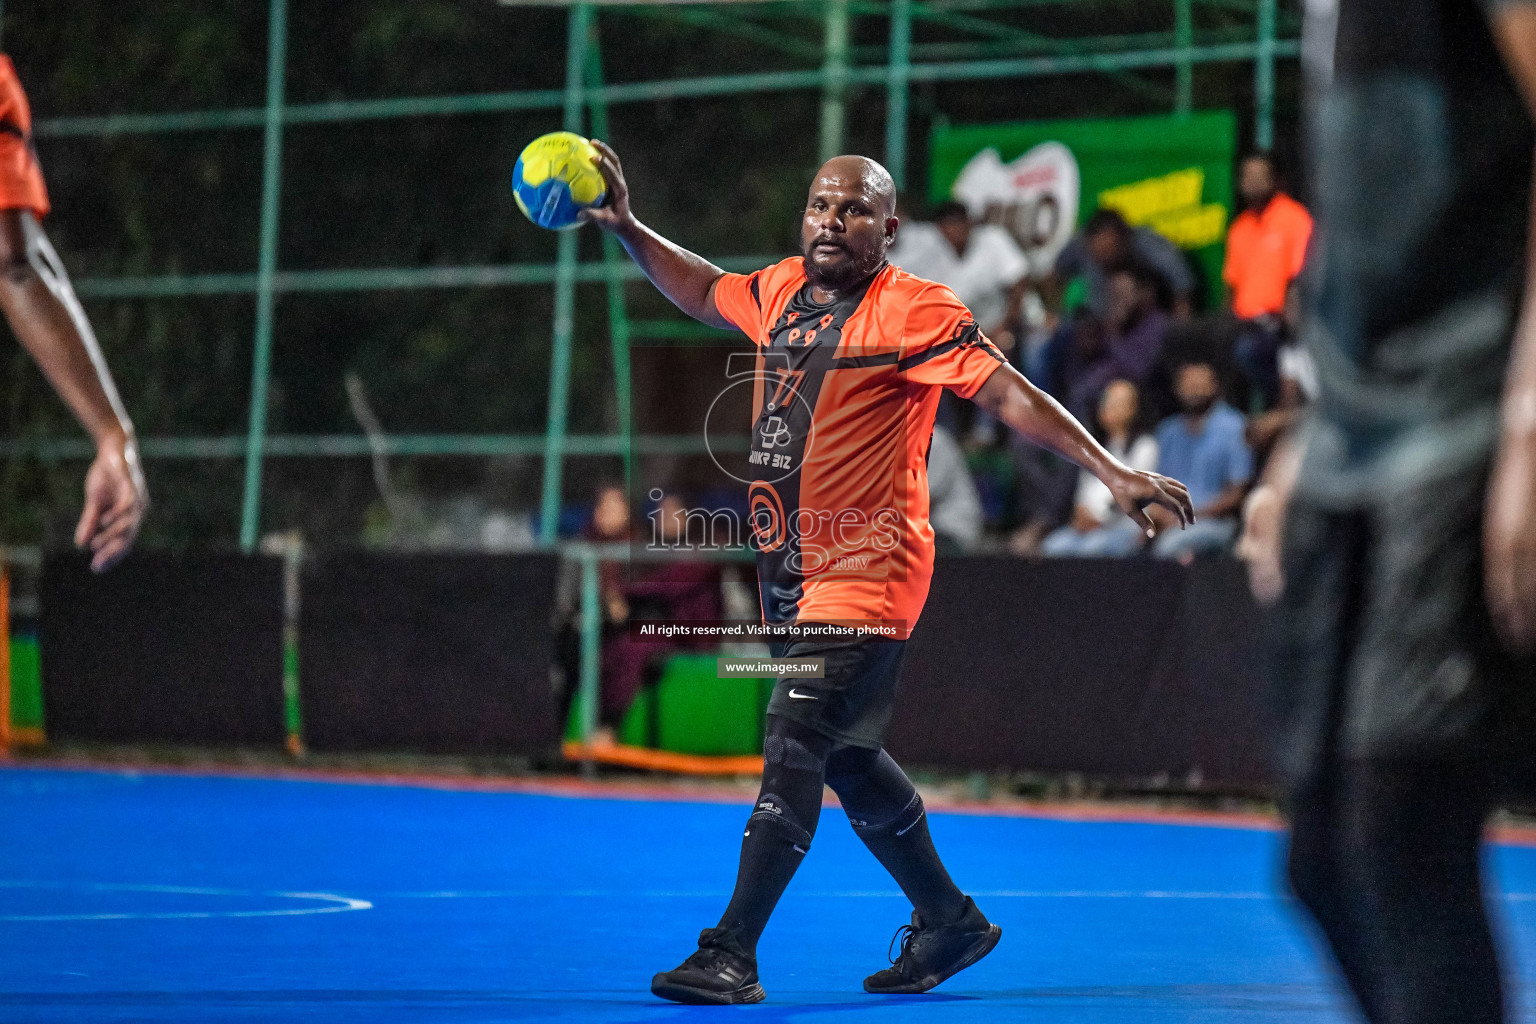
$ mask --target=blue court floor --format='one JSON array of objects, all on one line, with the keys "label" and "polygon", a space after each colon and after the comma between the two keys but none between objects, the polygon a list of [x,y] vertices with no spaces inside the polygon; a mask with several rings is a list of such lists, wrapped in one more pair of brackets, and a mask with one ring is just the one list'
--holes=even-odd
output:
[{"label": "blue court floor", "polygon": [[[833,808],[759,950],[768,1003],[739,1009],[679,1007],[651,998],[649,975],[675,965],[724,906],[733,877],[746,805],[601,799],[325,782],[17,768],[0,772],[0,1022],[214,1021],[463,1022],[518,1021],[673,1022],[729,1017],[760,1022],[1179,1022],[1347,1021],[1294,910],[1275,887],[1280,836],[1262,829],[934,814],[931,828],[957,879],[1005,931],[991,957],[926,996],[886,998],[863,995],[859,980],[884,963],[888,941],[909,908]],[[1536,849],[1500,848],[1492,859],[1506,893],[1498,905],[1522,977],[1536,972]]]}]

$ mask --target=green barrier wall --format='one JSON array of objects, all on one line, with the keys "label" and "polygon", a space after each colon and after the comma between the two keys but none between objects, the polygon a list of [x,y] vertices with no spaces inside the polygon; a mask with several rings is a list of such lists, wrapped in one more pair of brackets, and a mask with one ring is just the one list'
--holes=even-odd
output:
[{"label": "green barrier wall", "polygon": [[[616,737],[621,744],[695,755],[730,756],[761,754],[764,718],[773,683],[773,679],[718,679],[716,654],[674,655],[668,659],[656,686],[642,689],[620,724]],[[581,699],[579,694],[572,704],[565,735],[567,740],[580,740]]]},{"label": "green barrier wall", "polygon": [[36,636],[24,634],[13,636],[10,641],[11,726],[24,740],[30,732],[40,736],[44,723],[40,663],[40,647]]}]

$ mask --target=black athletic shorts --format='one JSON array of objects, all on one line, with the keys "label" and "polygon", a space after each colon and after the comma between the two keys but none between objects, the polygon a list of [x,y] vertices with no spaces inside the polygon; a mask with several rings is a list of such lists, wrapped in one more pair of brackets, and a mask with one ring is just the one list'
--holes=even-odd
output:
[{"label": "black athletic shorts", "polygon": [[824,678],[780,677],[776,682],[767,712],[795,721],[839,743],[872,749],[880,749],[892,714],[905,645],[903,640],[867,638],[852,640],[800,640],[771,644],[773,655],[779,658],[824,658]]},{"label": "black athletic shorts", "polygon": [[1488,613],[1483,581],[1482,528],[1488,469],[1486,464],[1447,477],[1407,487],[1380,501],[1349,509],[1327,508],[1298,494],[1288,508],[1284,546],[1286,589],[1274,620],[1274,679],[1287,721],[1280,765],[1289,784],[1301,785],[1331,759],[1448,759],[1486,761],[1507,795],[1534,794],[1530,737],[1536,734],[1536,682],[1529,659],[1511,657],[1499,644]]}]

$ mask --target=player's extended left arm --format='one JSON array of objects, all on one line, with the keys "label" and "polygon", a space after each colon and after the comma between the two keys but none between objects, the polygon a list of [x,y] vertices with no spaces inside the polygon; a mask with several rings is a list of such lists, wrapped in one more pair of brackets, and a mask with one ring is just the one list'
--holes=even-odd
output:
[{"label": "player's extended left arm", "polygon": [[1194,521],[1194,510],[1186,487],[1177,480],[1154,473],[1135,470],[1124,465],[1095,440],[1089,432],[1053,398],[1035,386],[1013,367],[1005,364],[996,369],[971,400],[982,409],[1033,442],[1051,450],[1092,473],[1108,486],[1121,509],[1151,537],[1156,529],[1144,510],[1147,505],[1159,505],[1177,516],[1182,526]]},{"label": "player's extended left arm", "polygon": [[147,490],[139,463],[133,426],[121,402],[102,353],[58,257],[33,215],[26,210],[0,210],[0,307],[20,342],[94,441],[98,452],[86,476],[84,509],[75,534],[76,545],[90,548],[93,568],[102,572],[126,554],[135,540],[147,503]]},{"label": "player's extended left arm", "polygon": [[[1536,647],[1536,184],[1533,180],[1524,299],[1515,333],[1503,404],[1502,429],[1484,517],[1485,583],[1490,612],[1503,639],[1518,650]],[[1521,92],[1531,116],[1536,121],[1536,4],[1525,0],[1508,0],[1489,4],[1491,26],[1507,66]]]}]

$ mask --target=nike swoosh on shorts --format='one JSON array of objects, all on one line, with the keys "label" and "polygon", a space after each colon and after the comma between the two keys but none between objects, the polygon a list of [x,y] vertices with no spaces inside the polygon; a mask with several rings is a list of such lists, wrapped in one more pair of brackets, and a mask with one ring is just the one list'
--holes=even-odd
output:
[{"label": "nike swoosh on shorts", "polygon": [[788,696],[793,699],[808,699],[815,700],[819,698],[814,695],[810,694],[799,693],[794,687],[789,690]]}]

